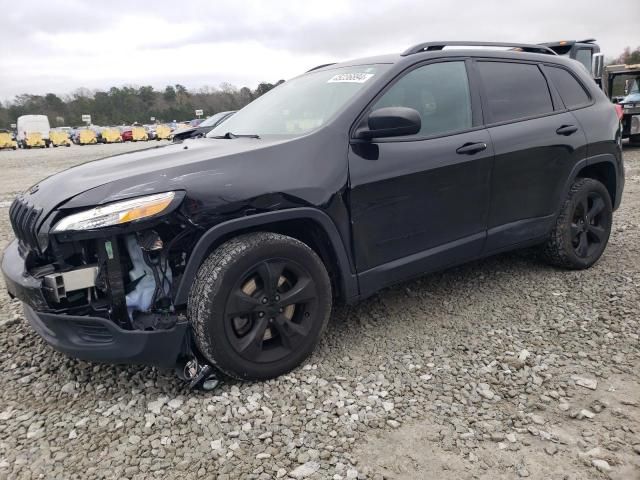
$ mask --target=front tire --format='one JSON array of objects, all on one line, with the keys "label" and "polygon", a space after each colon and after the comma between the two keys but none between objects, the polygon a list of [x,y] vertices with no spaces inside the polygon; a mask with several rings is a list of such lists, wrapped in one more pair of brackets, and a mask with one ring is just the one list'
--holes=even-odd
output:
[{"label": "front tire", "polygon": [[206,359],[227,375],[242,380],[262,380],[276,377],[292,370],[309,356],[317,344],[330,316],[332,304],[331,284],[325,267],[314,251],[305,244],[291,237],[268,232],[258,232],[239,236],[218,247],[201,265],[190,293],[188,304],[188,315],[198,348]]},{"label": "front tire", "polygon": [[612,223],[612,203],[608,192],[604,185],[598,181],[590,178],[579,178],[574,182],[564,203],[549,239],[544,247],[544,251],[549,261],[554,265],[569,269],[586,269],[596,263],[606,248],[610,234]]}]

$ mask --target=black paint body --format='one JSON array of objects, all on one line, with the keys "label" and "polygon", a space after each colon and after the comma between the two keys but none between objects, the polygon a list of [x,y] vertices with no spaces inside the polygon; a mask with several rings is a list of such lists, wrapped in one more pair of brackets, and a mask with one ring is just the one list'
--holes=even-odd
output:
[{"label": "black paint body", "polygon": [[[45,253],[53,241],[48,229],[65,214],[126,198],[174,190],[185,192],[171,215],[195,227],[198,237],[173,296],[176,307],[184,306],[199,265],[221,240],[245,230],[269,230],[273,226],[303,220],[323,232],[338,295],[349,303],[363,298],[392,283],[491,254],[544,241],[574,178],[588,172],[613,172],[603,177],[617,209],[624,184],[619,122],[614,107],[578,63],[557,56],[508,51],[444,50],[407,55],[378,57],[324,67],[329,70],[340,66],[379,63],[391,64],[390,68],[367,83],[334,118],[318,129],[298,138],[193,139],[182,143],[142,150],[80,165],[43,180],[22,199],[38,212],[35,227],[40,247],[11,244],[2,263],[10,292],[38,310],[44,311],[36,282],[26,270],[25,256]],[[373,102],[403,74],[419,65],[450,60],[464,60],[469,78],[474,125],[465,131],[428,138],[398,137],[373,140],[356,139],[355,132]],[[590,93],[590,105],[568,111],[550,81],[554,112],[507,123],[493,123],[487,113],[482,85],[474,65],[482,59],[556,65],[570,70]],[[56,236],[59,243],[147,228],[151,222],[140,222],[127,227]],[[481,152],[457,153],[461,146],[478,143],[486,146]],[[133,355],[117,354],[96,359],[128,362]],[[557,134],[557,130],[568,125],[577,127],[571,135]],[[62,348],[72,354],[73,345]],[[112,349],[126,348],[116,343]]]}]

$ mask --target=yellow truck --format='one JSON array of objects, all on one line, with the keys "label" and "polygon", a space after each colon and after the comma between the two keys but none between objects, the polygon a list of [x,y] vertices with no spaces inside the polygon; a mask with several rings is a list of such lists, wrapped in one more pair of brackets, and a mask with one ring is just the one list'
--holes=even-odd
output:
[{"label": "yellow truck", "polygon": [[37,132],[29,132],[24,136],[23,144],[24,148],[43,148],[47,146],[47,144],[41,133]]},{"label": "yellow truck", "polygon": [[68,133],[62,130],[51,130],[49,134],[50,143],[54,147],[62,146],[71,147],[71,142]]},{"label": "yellow truck", "polygon": [[84,128],[79,130],[78,137],[78,145],[97,144],[97,137],[95,131],[88,128]]},{"label": "yellow truck", "polygon": [[133,126],[132,129],[132,140],[133,142],[140,141],[148,141],[148,135],[145,128],[141,126]]},{"label": "yellow truck", "polygon": [[17,150],[17,143],[12,137],[10,132],[5,130],[0,130],[0,149],[10,149]]},{"label": "yellow truck", "polygon": [[102,139],[103,143],[122,143],[122,138],[119,129],[115,128],[105,128],[102,132]]},{"label": "yellow truck", "polygon": [[156,139],[159,140],[166,140],[170,138],[172,131],[170,127],[168,125],[162,124],[163,125],[158,125],[156,128]]}]

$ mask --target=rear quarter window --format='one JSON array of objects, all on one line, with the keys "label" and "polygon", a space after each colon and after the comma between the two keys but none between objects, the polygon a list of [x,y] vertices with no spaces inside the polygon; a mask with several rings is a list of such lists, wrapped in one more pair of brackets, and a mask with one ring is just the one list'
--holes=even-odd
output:
[{"label": "rear quarter window", "polygon": [[488,109],[490,123],[496,123],[521,119],[550,113],[554,110],[548,86],[545,78],[537,65],[507,62],[481,61],[477,63],[479,73],[482,80]]},{"label": "rear quarter window", "polygon": [[548,76],[560,95],[566,107],[570,109],[581,107],[590,103],[591,98],[583,87],[571,73],[564,69],[557,67],[546,66],[545,68]]}]

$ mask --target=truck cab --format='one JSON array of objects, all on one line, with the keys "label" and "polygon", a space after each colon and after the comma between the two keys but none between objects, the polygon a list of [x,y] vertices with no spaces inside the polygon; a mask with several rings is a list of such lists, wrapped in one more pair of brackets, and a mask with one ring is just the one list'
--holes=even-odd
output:
[{"label": "truck cab", "polygon": [[612,102],[618,105],[621,113],[622,134],[622,138],[628,138],[631,145],[640,145],[640,64],[630,65],[609,65],[604,68],[603,79],[603,89],[606,95],[610,98]]},{"label": "truck cab", "polygon": [[563,40],[555,42],[541,43],[545,46],[556,52],[556,54],[576,60],[582,64],[592,76],[597,84],[601,86],[601,80],[604,61],[604,55],[600,52],[600,48],[595,39],[587,39],[583,40]]}]

